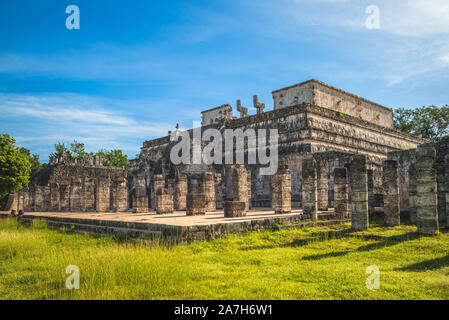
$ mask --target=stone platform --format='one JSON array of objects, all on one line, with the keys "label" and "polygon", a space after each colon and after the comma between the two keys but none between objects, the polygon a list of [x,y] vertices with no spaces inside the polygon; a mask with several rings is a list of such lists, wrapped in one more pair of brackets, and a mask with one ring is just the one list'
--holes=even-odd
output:
[{"label": "stone platform", "polygon": [[[64,227],[68,230],[106,234],[122,235],[127,237],[152,241],[161,241],[175,243],[198,241],[222,237],[228,234],[237,234],[267,230],[315,225],[320,224],[333,224],[349,220],[345,219],[335,219],[332,211],[319,213],[319,221],[312,221],[308,215],[304,215],[301,210],[294,210],[288,214],[275,214],[272,209],[265,209],[257,208],[257,210],[250,210],[245,217],[225,218],[223,211],[209,212],[205,215],[195,216],[186,216],[186,211],[177,211],[171,214],[160,215],[154,212],[142,213],[122,212],[118,213],[110,212],[105,213],[67,212],[28,212],[18,218],[22,222],[28,223],[34,220],[43,220],[51,227],[60,228]],[[0,212],[0,217],[10,217],[9,212]]]}]

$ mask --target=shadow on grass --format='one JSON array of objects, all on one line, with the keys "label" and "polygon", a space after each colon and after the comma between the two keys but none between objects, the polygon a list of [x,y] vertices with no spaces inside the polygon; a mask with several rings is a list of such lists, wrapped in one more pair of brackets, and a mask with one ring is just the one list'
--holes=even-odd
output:
[{"label": "shadow on grass", "polygon": [[449,255],[447,255],[447,256],[439,258],[428,260],[410,265],[405,267],[394,269],[396,271],[409,271],[422,272],[431,270],[435,270],[449,266]]},{"label": "shadow on grass", "polygon": [[304,260],[318,260],[333,257],[338,257],[346,255],[350,253],[357,252],[363,252],[375,250],[396,245],[406,241],[413,240],[418,238],[421,236],[416,232],[412,232],[404,234],[400,238],[397,236],[386,237],[384,240],[378,242],[359,247],[355,250],[349,250],[338,252],[332,252],[324,254],[312,255],[301,258]]},{"label": "shadow on grass", "polygon": [[262,245],[248,246],[239,249],[243,251],[254,250],[269,249],[287,247],[292,247],[305,246],[311,243],[321,242],[336,239],[347,237],[347,235],[354,232],[351,228],[335,231],[333,230],[325,232],[312,233],[311,236],[303,239],[296,239],[291,242],[287,243],[278,244]]}]

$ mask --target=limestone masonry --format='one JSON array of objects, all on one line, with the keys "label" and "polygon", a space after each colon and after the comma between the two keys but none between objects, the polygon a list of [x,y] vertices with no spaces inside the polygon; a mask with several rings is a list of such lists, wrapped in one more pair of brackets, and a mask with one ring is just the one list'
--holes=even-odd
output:
[{"label": "limestone masonry", "polygon": [[[76,160],[52,159],[48,166],[34,175],[29,187],[18,192],[8,199],[7,209],[31,211],[127,211],[139,213],[169,214],[182,211],[188,216],[204,215],[221,209],[227,218],[244,217],[251,209],[270,208],[277,214],[286,215],[301,208],[302,219],[319,220],[324,213],[338,219],[351,218],[355,230],[366,230],[375,211],[383,209],[386,226],[400,225],[400,211],[408,214],[421,233],[434,234],[438,229],[440,223],[449,219],[449,141],[430,144],[426,140],[402,133],[393,128],[393,110],[315,80],[310,80],[299,84],[273,91],[273,110],[265,111],[266,107],[255,94],[252,98],[256,114],[251,115],[238,99],[235,106],[240,116],[233,116],[233,106],[226,104],[202,112],[201,132],[215,128],[222,133],[227,129],[240,129],[244,132],[249,129],[277,129],[279,137],[278,156],[278,171],[273,175],[261,175],[261,169],[265,166],[259,163],[239,165],[232,164],[173,164],[169,154],[177,142],[174,138],[187,133],[192,139],[194,130],[181,131],[178,126],[165,137],[143,142],[138,159],[130,160],[130,171],[102,166],[100,158]],[[249,142],[234,146],[233,152],[243,151],[247,159]],[[202,141],[203,147],[209,143]]]}]

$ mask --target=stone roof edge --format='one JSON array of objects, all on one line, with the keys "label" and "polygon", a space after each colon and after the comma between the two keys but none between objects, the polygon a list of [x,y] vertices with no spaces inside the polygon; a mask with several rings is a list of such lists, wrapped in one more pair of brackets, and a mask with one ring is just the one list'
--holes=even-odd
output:
[{"label": "stone roof edge", "polygon": [[330,85],[318,80],[314,79],[311,79],[306,81],[286,87],[272,91],[272,94],[292,88],[297,87],[299,87],[309,83],[315,83],[321,85],[330,89],[341,93],[352,97],[363,101],[377,106],[387,110],[393,112],[393,109],[387,107],[362,97],[356,95],[346,91]]}]

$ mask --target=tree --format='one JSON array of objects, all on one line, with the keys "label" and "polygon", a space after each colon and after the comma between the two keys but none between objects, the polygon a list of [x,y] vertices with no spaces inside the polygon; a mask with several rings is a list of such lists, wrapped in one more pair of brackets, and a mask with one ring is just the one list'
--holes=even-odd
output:
[{"label": "tree", "polygon": [[408,109],[400,108],[395,110],[394,119],[395,128],[403,132],[421,137],[433,141],[439,141],[449,139],[449,105],[445,105],[441,107],[433,106],[423,107],[415,109]]},{"label": "tree", "polygon": [[63,157],[64,154],[70,155],[70,150],[66,147],[64,143],[58,142],[54,145],[55,149],[55,152],[54,152],[49,155],[58,159],[62,157]]},{"label": "tree", "polygon": [[27,148],[22,147],[18,150],[22,153],[26,154],[30,161],[31,170],[31,174],[32,174],[39,169],[45,167],[46,164],[44,163],[40,163],[39,159],[39,155],[35,154],[33,154],[31,155],[30,149],[29,151]]},{"label": "tree", "polygon": [[85,150],[85,146],[84,143],[80,143],[76,140],[74,140],[73,143],[70,144],[70,157],[73,159],[77,159],[84,158],[88,155]]},{"label": "tree", "polygon": [[129,168],[129,164],[127,155],[124,155],[122,151],[117,149],[113,150],[108,150],[102,149],[96,153],[98,154],[96,155],[103,155],[103,165],[111,167],[124,167],[127,171]]},{"label": "tree", "polygon": [[30,164],[30,160],[26,153],[22,153],[19,148],[15,146],[15,139],[6,134],[0,134],[0,198],[28,186],[31,169]]},{"label": "tree", "polygon": [[50,155],[57,158],[63,157],[64,153],[65,154],[71,159],[78,159],[83,158],[89,155],[85,150],[85,146],[84,143],[81,143],[76,140],[72,140],[74,141],[70,144],[70,147],[66,146],[65,143],[61,142],[57,142],[54,146],[55,148],[55,152],[51,153]]}]

